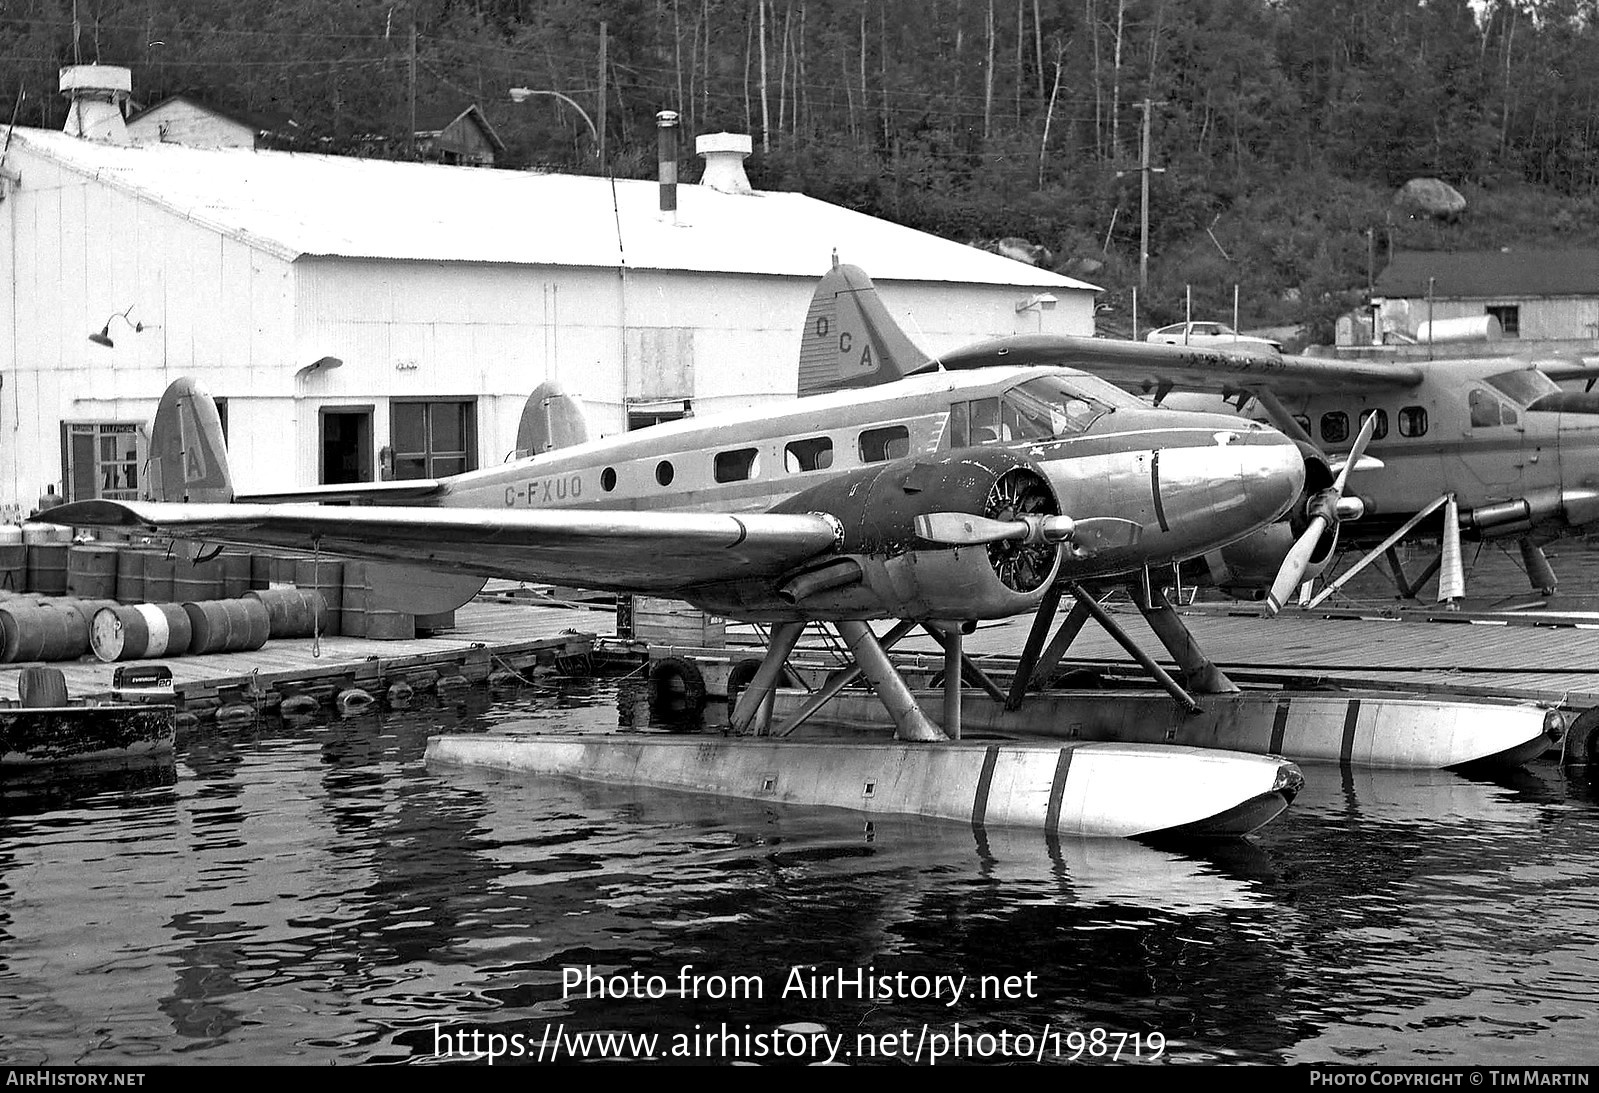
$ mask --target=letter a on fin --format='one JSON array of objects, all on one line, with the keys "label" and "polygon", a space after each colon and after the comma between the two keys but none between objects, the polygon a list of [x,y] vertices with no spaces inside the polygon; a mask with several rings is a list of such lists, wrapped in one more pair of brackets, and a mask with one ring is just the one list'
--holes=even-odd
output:
[{"label": "letter a on fin", "polygon": [[928,358],[909,339],[887,311],[869,277],[858,267],[848,264],[835,266],[821,279],[808,312],[801,342],[798,391],[801,396],[846,388],[872,386],[896,380],[928,366]]},{"label": "letter a on fin", "polygon": [[219,413],[213,399],[190,377],[181,377],[169,386],[159,403],[151,434],[151,463],[150,480],[155,501],[230,503],[234,497]]}]

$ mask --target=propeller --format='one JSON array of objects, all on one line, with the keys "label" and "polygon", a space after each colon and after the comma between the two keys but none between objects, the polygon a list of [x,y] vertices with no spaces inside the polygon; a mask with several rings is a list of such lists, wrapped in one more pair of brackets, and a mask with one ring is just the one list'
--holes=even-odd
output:
[{"label": "propeller", "polygon": [[1336,528],[1341,518],[1359,515],[1364,509],[1353,497],[1347,501],[1342,496],[1350,473],[1360,462],[1377,423],[1377,417],[1375,413],[1369,415],[1333,485],[1313,498],[1309,505],[1312,515],[1308,525],[1288,552],[1267,596],[1266,604],[1269,613],[1276,616],[1285,601],[1301,583],[1321,538],[1329,528]]},{"label": "propeller", "polygon": [[1099,550],[1130,547],[1139,541],[1143,528],[1138,522],[1112,517],[1088,518],[1077,520],[1067,516],[1025,514],[1009,520],[999,520],[960,512],[935,512],[915,517],[916,535],[931,542],[955,546],[983,545],[1006,541],[1054,543],[1071,542],[1079,557]]}]

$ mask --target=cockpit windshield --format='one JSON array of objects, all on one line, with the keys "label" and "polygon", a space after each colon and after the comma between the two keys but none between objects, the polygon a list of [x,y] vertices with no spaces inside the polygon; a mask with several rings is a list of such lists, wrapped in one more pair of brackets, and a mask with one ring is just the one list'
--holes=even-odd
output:
[{"label": "cockpit windshield", "polygon": [[951,407],[950,438],[952,447],[1027,440],[1042,440],[1082,433],[1098,418],[1119,408],[1138,408],[1144,405],[1130,394],[1094,377],[1067,375],[1049,375],[1028,380],[1007,390],[1003,395],[954,403]]},{"label": "cockpit windshield", "polygon": [[1537,399],[1549,394],[1560,392],[1561,388],[1543,372],[1529,368],[1501,373],[1487,378],[1486,383],[1525,409]]}]

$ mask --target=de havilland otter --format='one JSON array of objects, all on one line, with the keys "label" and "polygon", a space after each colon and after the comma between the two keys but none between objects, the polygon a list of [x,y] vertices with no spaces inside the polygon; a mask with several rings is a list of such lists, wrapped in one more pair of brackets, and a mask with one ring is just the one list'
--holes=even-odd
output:
[{"label": "de havilland otter", "polygon": [[[1303,778],[1279,757],[1144,744],[960,742],[962,675],[982,675],[961,651],[961,633],[977,620],[1036,615],[1011,701],[1024,694],[1056,608],[1067,593],[1077,599],[1067,623],[1091,616],[1116,630],[1084,583],[1137,581],[1148,569],[1202,556],[1281,522],[1313,501],[1326,526],[1308,539],[1336,533],[1341,485],[1317,453],[1267,425],[1231,416],[1156,408],[1100,378],[1058,365],[1002,365],[902,376],[884,325],[862,330],[836,292],[819,291],[808,316],[802,382],[831,370],[838,390],[734,414],[694,417],[446,478],[235,496],[215,404],[188,380],[169,388],[152,431],[154,502],[79,501],[51,512],[56,523],[120,527],[215,544],[276,547],[402,564],[382,598],[395,609],[438,610],[432,599],[464,576],[548,580],[606,590],[668,595],[733,618],[772,624],[768,653],[732,713],[733,730],[756,735],[733,741],[546,737],[520,768],[758,797],[1043,827],[1053,834],[1240,833],[1265,823],[1288,805]],[[778,740],[768,732],[772,695],[804,624],[832,624],[855,660],[817,699],[864,674],[895,725],[895,741],[842,747]],[[919,625],[947,650],[942,725],[924,713],[885,651]],[[1176,614],[1146,583],[1138,604],[1195,691],[1237,691],[1203,655]],[[1171,696],[1197,709],[1188,690],[1143,656]],[[407,576],[418,568],[455,575],[436,582]],[[881,636],[868,622],[896,620]]]}]

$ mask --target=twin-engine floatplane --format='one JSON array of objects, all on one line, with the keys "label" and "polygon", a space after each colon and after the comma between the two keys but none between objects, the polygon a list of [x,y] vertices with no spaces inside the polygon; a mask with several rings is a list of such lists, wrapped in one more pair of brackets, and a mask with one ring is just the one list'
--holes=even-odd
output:
[{"label": "twin-engine floatplane", "polygon": [[[167,390],[151,433],[153,502],[81,501],[51,511],[60,524],[128,528],[221,545],[268,546],[394,563],[380,605],[423,613],[465,600],[488,577],[553,581],[604,590],[672,596],[728,617],[771,625],[769,649],[730,716],[738,740],[629,737],[435,738],[431,758],[766,799],[1039,827],[1054,835],[1243,834],[1282,811],[1303,783],[1299,769],[1277,756],[1226,751],[1216,726],[1240,724],[1247,699],[1204,655],[1177,614],[1141,574],[1209,553],[1295,517],[1314,487],[1328,528],[1299,538],[1312,544],[1336,528],[1338,482],[1319,455],[1266,425],[1229,416],[1155,408],[1106,381],[1069,367],[1012,365],[901,375],[906,339],[889,323],[859,324],[876,300],[836,286],[848,266],[824,279],[808,317],[802,380],[830,371],[838,390],[737,414],[695,417],[447,478],[235,495],[215,403],[187,379]],[[1076,725],[1023,740],[961,741],[963,675],[1014,707],[1089,616],[1109,628],[1161,682],[1166,719],[1186,720],[1202,749],[1170,745],[1178,733],[1158,726],[1153,742],[1106,742]],[[786,722],[773,727],[771,708],[786,661],[808,622],[833,625],[854,661]],[[828,698],[863,675],[893,722],[894,740],[850,745],[784,739]],[[1017,681],[1006,694],[962,651],[962,636],[975,622],[1034,614]],[[932,718],[891,663],[886,650],[919,626],[944,646],[948,671]],[[1184,672],[1183,684],[1161,669],[1103,609],[1091,588],[1129,582],[1141,612]],[[1454,726],[1440,767],[1512,751],[1504,738]],[[1284,705],[1272,697],[1249,751],[1281,753],[1297,739]],[[1374,727],[1350,713],[1335,759],[1370,759]],[[1047,650],[1043,646],[1057,608],[1068,595],[1074,603]],[[868,622],[893,619],[881,636]]]}]

